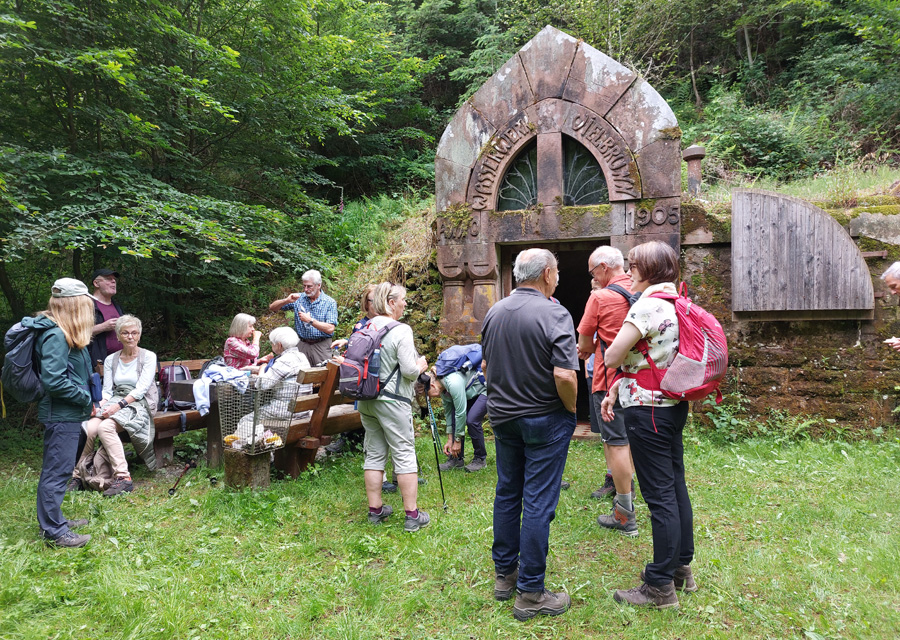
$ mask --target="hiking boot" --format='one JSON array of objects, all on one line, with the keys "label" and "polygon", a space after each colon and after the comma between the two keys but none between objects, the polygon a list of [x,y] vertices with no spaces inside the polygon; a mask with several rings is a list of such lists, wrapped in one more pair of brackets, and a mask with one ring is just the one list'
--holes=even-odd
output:
[{"label": "hiking boot", "polygon": [[428,525],[430,521],[428,514],[419,508],[418,513],[418,517],[414,518],[407,515],[405,521],[404,530],[407,532],[414,532]]},{"label": "hiking boot", "polygon": [[70,531],[69,530],[55,539],[49,539],[46,541],[49,546],[53,546],[61,548],[77,548],[84,547],[91,538],[91,536],[86,534],[76,534]]},{"label": "hiking boot", "polygon": [[517,592],[513,613],[517,620],[522,621],[532,618],[537,615],[548,615],[552,616],[559,615],[567,611],[571,604],[570,596],[564,592],[554,593],[545,589],[541,592]]},{"label": "hiking boot", "polygon": [[630,511],[621,506],[617,499],[614,499],[611,513],[607,515],[602,515],[597,518],[598,524],[603,527],[618,530],[623,536],[634,537],[638,535],[634,509]]},{"label": "hiking boot", "polygon": [[368,521],[373,524],[380,524],[390,516],[392,515],[393,511],[392,507],[386,504],[382,504],[382,513],[374,513],[370,511],[368,514]]},{"label": "hiking boot", "polygon": [[337,437],[329,444],[324,447],[326,452],[330,454],[338,454],[342,452],[344,448],[345,444],[345,439],[342,437]]},{"label": "hiking boot", "polygon": [[460,468],[464,468],[465,464],[463,459],[460,457],[452,457],[448,456],[447,461],[439,465],[439,469],[442,471],[448,471],[454,469]]},{"label": "hiking boot", "polygon": [[388,481],[384,481],[382,485],[382,493],[396,493],[398,489],[396,484]]},{"label": "hiking boot", "polygon": [[107,489],[103,493],[104,496],[111,497],[124,492],[133,492],[133,483],[130,477],[117,477]]},{"label": "hiking boot", "polygon": [[464,467],[465,471],[470,473],[475,472],[482,470],[486,467],[486,458],[474,458],[471,463],[470,463]]},{"label": "hiking boot", "polygon": [[627,590],[617,590],[614,595],[614,600],[621,603],[625,603],[637,606],[651,606],[657,609],[662,609],[679,606],[678,600],[673,582],[670,582],[663,586],[657,587],[644,583],[637,587]]},{"label": "hiking boot", "polygon": [[83,482],[80,478],[72,477],[68,482],[66,488],[66,492],[75,491],[84,491],[85,489]]},{"label": "hiking boot", "polygon": [[89,519],[75,519],[73,520],[67,520],[67,526],[71,529],[75,529],[79,527],[89,525]]},{"label": "hiking boot", "polygon": [[616,493],[615,485],[611,475],[607,474],[605,477],[605,482],[599,489],[591,493],[591,498],[598,499],[603,499],[610,496],[614,497]]},{"label": "hiking boot", "polygon": [[[698,587],[693,577],[690,565],[682,565],[675,569],[673,580],[675,591],[693,592],[697,591]],[[644,569],[640,574],[640,579],[644,582]]]},{"label": "hiking boot", "polygon": [[498,601],[506,601],[511,598],[516,588],[518,573],[518,568],[515,568],[511,573],[505,574],[495,573],[494,599]]}]

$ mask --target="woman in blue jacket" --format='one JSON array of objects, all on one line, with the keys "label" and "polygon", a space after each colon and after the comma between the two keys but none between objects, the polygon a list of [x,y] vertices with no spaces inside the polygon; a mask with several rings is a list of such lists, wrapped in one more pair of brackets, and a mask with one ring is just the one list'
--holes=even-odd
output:
[{"label": "woman in blue jacket", "polygon": [[87,524],[88,520],[68,520],[62,515],[61,508],[67,485],[86,437],[81,424],[93,415],[93,406],[88,386],[91,367],[88,347],[94,322],[94,308],[86,286],[80,281],[64,277],[54,283],[47,309],[25,324],[43,332],[36,340],[35,357],[39,359],[42,384],[45,392],[38,405],[38,418],[44,425],[44,447],[42,468],[37,491],[37,516],[42,535],[50,545],[60,547],[82,547],[90,540],[90,536],[73,533],[73,528]]}]

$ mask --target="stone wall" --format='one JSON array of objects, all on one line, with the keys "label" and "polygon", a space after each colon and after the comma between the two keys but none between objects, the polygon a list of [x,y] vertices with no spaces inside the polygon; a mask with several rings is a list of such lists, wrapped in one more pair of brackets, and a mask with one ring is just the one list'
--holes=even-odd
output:
[{"label": "stone wall", "polygon": [[733,320],[731,310],[731,289],[730,204],[708,205],[686,199],[682,205],[682,278],[688,283],[690,295],[721,320],[729,339],[730,373],[722,391],[743,397],[748,414],[764,416],[774,409],[821,418],[820,430],[832,424],[865,430],[896,423],[897,419],[892,413],[900,397],[900,355],[882,343],[884,339],[900,335],[900,309],[897,296],[892,296],[878,276],[900,257],[900,197],[876,196],[860,201],[854,209],[829,208],[827,203],[817,203],[850,232],[862,252],[887,251],[886,257],[867,258],[876,296],[874,321],[840,321],[766,322]]}]

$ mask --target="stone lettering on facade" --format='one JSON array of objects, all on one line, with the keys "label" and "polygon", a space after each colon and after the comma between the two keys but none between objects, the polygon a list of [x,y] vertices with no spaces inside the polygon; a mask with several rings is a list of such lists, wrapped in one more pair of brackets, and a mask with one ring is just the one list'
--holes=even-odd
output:
[{"label": "stone lettering on facade", "polygon": [[640,197],[635,187],[635,183],[629,172],[630,161],[616,142],[597,122],[597,117],[577,114],[572,119],[571,127],[573,131],[578,133],[585,141],[591,143],[605,160],[611,175],[607,177],[621,194],[634,198]]},{"label": "stone lettering on facade", "polygon": [[650,209],[643,207],[639,208],[635,214],[635,221],[638,227],[645,227],[651,222],[657,225],[669,224],[676,225],[680,222],[680,206],[677,202],[667,204],[657,203]]},{"label": "stone lettering on facade", "polygon": [[492,202],[493,196],[498,186],[499,177],[497,171],[507,158],[514,145],[532,132],[526,114],[522,114],[520,118],[499,135],[492,139],[482,156],[474,187],[475,193],[472,198],[470,204],[473,210],[480,211],[492,208]]}]

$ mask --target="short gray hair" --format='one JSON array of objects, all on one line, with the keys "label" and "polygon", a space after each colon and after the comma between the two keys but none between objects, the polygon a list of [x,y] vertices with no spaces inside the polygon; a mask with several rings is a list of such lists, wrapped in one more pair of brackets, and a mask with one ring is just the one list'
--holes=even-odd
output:
[{"label": "short gray hair", "polygon": [[592,268],[603,264],[611,268],[624,268],[624,258],[622,252],[617,248],[607,245],[603,245],[593,251],[589,259]]},{"label": "short gray hair", "polygon": [[887,277],[891,277],[896,279],[900,279],[900,260],[890,265],[880,277],[881,280],[886,280]]},{"label": "short gray hair", "polygon": [[302,282],[308,281],[312,281],[316,285],[322,285],[322,278],[321,273],[317,270],[312,269],[305,272],[301,277]]},{"label": "short gray hair", "polygon": [[557,268],[557,261],[555,257],[549,250],[541,248],[531,248],[520,252],[516,258],[513,270],[513,274],[516,281],[519,284],[536,281],[540,278],[544,270],[549,267],[552,268]]},{"label": "short gray hair", "polygon": [[243,313],[239,313],[234,317],[229,330],[229,337],[243,337],[251,324],[255,324],[256,318],[251,315]]},{"label": "short gray hair", "polygon": [[300,341],[300,339],[294,328],[283,326],[274,329],[270,332],[268,338],[270,343],[274,344],[277,343],[281,344],[284,349],[296,348]]},{"label": "short gray hair", "polygon": [[121,315],[116,321],[115,326],[115,333],[117,338],[119,338],[123,329],[130,326],[136,326],[138,331],[142,333],[142,322],[136,317],[129,314]]}]

